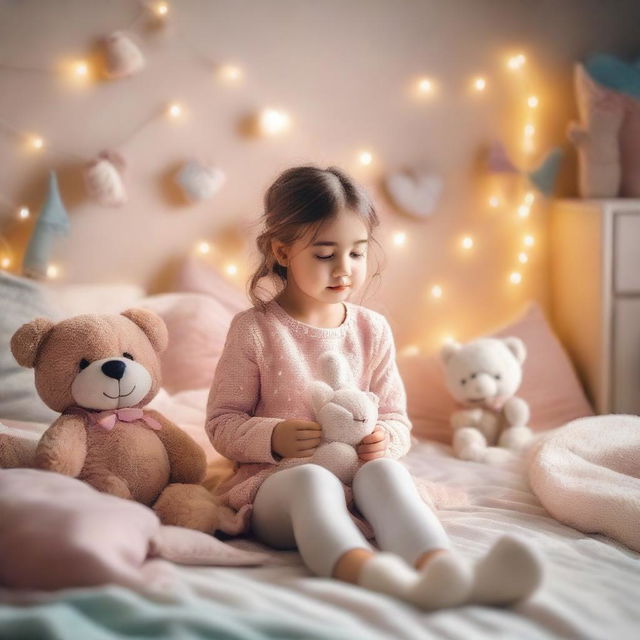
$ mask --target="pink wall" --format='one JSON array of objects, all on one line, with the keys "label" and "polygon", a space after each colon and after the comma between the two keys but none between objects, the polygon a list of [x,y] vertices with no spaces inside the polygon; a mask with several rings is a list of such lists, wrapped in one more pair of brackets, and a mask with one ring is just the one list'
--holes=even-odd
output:
[{"label": "pink wall", "polygon": [[[338,164],[365,183],[374,192],[383,222],[379,235],[387,258],[381,287],[369,304],[390,315],[400,346],[417,343],[431,348],[446,331],[462,339],[503,322],[529,297],[547,303],[544,206],[537,206],[525,224],[510,210],[490,211],[479,169],[480,150],[498,136],[517,154],[523,100],[530,89],[540,96],[535,151],[527,161],[533,164],[548,147],[564,143],[564,127],[574,111],[571,89],[572,62],[595,50],[632,54],[640,11],[632,0],[615,4],[581,0],[527,2],[463,1],[324,1],[264,0],[256,2],[173,0],[166,29],[150,32],[140,20],[131,31],[147,57],[146,71],[129,79],[76,85],[63,75],[1,67],[54,67],[66,59],[88,57],[98,38],[131,23],[139,8],[135,0],[0,1],[0,120],[19,131],[41,133],[52,150],[45,153],[26,152],[14,137],[0,134],[0,195],[37,210],[43,199],[47,170],[57,169],[73,232],[58,248],[55,260],[69,282],[129,281],[160,290],[168,286],[177,263],[203,238],[215,246],[214,263],[239,262],[239,280],[248,274],[252,243],[244,249],[238,238],[252,239],[264,189],[280,170],[297,163]],[[157,117],[119,149],[127,160],[128,205],[114,210],[100,207],[86,200],[81,179],[81,164],[105,148],[114,147],[151,114],[176,99],[187,107],[188,119],[179,126]],[[427,222],[417,222],[397,212],[378,187],[384,174],[405,167],[426,168],[441,174],[446,186],[437,210]],[[214,199],[197,204],[184,204],[170,178],[181,162],[194,156],[224,169],[228,181]],[[271,139],[245,137],[241,125],[247,116],[270,104],[287,110],[294,121],[289,134]],[[507,282],[524,231],[534,232],[537,242],[518,288]],[[528,55],[527,86],[521,85],[503,67],[507,54],[521,50]],[[409,90],[414,79],[423,74],[436,79],[440,90],[433,100],[418,100]],[[213,64],[237,62],[246,74],[237,87],[216,80]],[[473,96],[467,89],[471,77],[481,72],[491,83],[485,96]],[[571,193],[574,159],[570,149],[563,175],[565,192]],[[474,251],[463,255],[456,243],[467,232],[475,237]],[[375,154],[371,167],[358,166],[357,153],[366,147]],[[10,224],[14,212],[0,200],[0,223]],[[445,294],[437,303],[427,294],[435,282],[443,285]],[[398,230],[409,234],[406,246],[398,249],[391,239]],[[19,244],[20,233],[10,236]]]}]

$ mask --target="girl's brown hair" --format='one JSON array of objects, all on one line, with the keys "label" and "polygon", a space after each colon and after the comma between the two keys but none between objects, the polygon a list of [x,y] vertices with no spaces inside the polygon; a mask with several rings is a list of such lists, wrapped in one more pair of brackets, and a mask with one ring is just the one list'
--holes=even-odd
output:
[{"label": "girl's brown hair", "polygon": [[[300,238],[312,227],[316,233],[322,223],[330,219],[341,210],[347,209],[359,215],[367,227],[371,241],[377,242],[373,237],[373,231],[379,224],[378,216],[369,197],[347,174],[335,167],[324,169],[309,165],[294,167],[284,171],[267,190],[264,200],[263,230],[256,240],[261,262],[248,283],[249,296],[254,306],[264,309],[266,301],[258,295],[261,279],[268,277],[282,288],[287,284],[287,269],[278,263],[272,251],[272,241],[277,239],[288,246]],[[371,279],[380,276],[379,264]]]}]

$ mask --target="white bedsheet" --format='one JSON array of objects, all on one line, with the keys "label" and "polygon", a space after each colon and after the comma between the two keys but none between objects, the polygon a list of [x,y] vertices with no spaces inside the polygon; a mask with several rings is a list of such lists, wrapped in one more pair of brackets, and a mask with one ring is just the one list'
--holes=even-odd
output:
[{"label": "white bedsheet", "polygon": [[[279,564],[260,568],[174,568],[178,579],[176,598],[186,603],[218,602],[233,610],[294,620],[301,624],[307,621],[313,629],[323,625],[336,638],[438,638],[468,640],[483,638],[584,638],[625,640],[640,637],[640,555],[605,537],[583,534],[552,519],[528,488],[523,460],[512,461],[499,468],[456,460],[445,445],[421,442],[415,444],[405,461],[416,477],[441,484],[445,488],[436,502],[443,506],[439,514],[457,549],[469,559],[479,556],[503,533],[513,533],[530,540],[539,548],[545,559],[547,574],[542,588],[531,600],[511,609],[472,606],[432,613],[424,613],[393,599],[333,580],[312,577],[294,552],[277,552]],[[191,425],[195,426],[193,411],[205,406],[206,394],[203,390],[199,401],[192,393],[187,410]],[[177,400],[169,413],[165,395],[162,407],[178,421],[182,410]],[[243,539],[232,543],[245,548],[263,549],[258,543]]]}]

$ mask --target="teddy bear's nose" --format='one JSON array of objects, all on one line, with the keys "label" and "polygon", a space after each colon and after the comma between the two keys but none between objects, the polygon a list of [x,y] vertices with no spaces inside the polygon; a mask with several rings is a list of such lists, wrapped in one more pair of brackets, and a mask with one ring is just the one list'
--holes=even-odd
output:
[{"label": "teddy bear's nose", "polygon": [[112,360],[103,364],[101,368],[104,374],[111,378],[119,380],[123,377],[126,368],[126,364],[119,360]]}]

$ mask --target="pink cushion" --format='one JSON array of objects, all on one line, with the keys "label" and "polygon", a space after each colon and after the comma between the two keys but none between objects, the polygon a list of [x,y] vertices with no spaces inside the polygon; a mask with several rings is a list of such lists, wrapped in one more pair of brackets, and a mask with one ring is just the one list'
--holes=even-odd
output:
[{"label": "pink cushion", "polygon": [[137,305],[154,311],[166,322],[169,335],[169,344],[167,350],[161,354],[163,387],[172,394],[189,389],[208,388],[211,384],[215,370],[223,348],[229,326],[234,314],[228,307],[212,296],[194,293],[171,293],[151,296],[140,301]]},{"label": "pink cushion", "polygon": [[[515,322],[492,334],[497,337],[515,336],[521,338],[527,346],[528,355],[524,364],[523,381],[518,394],[529,403],[531,414],[530,426],[535,432],[553,428],[580,417],[593,415],[593,411],[586,397],[566,352],[548,324],[540,307],[533,302]],[[415,436],[447,443],[451,442],[450,416],[458,407],[446,388],[438,355],[424,356],[399,355],[398,364],[407,391],[408,413],[414,427],[413,432]]]},{"label": "pink cushion", "polygon": [[223,565],[257,565],[268,560],[265,555],[236,549],[206,534],[183,528],[162,526],[152,510],[136,502],[101,493],[82,481],[52,472],[29,469],[7,469],[0,471],[0,585],[18,589],[41,589],[45,590],[113,583],[137,589],[160,586],[171,574],[158,573],[158,566],[146,561],[153,555],[184,564]]},{"label": "pink cushion", "polygon": [[190,257],[185,260],[176,277],[175,290],[179,292],[186,292],[206,294],[212,297],[233,315],[248,308],[250,304],[248,299],[244,292],[227,279],[214,267],[202,259],[195,257]]}]

